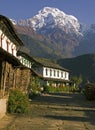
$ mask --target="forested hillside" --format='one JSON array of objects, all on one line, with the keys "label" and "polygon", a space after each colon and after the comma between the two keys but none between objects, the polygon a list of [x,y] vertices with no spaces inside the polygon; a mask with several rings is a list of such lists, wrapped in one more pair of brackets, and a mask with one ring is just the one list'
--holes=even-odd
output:
[{"label": "forested hillside", "polygon": [[95,82],[95,54],[85,54],[87,55],[83,55],[73,58],[61,59],[57,61],[57,63],[66,68],[70,70],[71,72],[71,76],[82,76],[84,82],[90,81],[91,82]]}]

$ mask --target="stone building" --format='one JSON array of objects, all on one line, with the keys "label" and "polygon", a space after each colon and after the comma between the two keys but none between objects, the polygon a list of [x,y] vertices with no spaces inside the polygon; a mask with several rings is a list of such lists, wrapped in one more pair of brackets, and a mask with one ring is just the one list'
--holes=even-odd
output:
[{"label": "stone building", "polygon": [[27,52],[27,50],[22,51],[24,47],[23,43],[17,34],[16,30],[15,30],[13,25],[9,19],[7,17],[0,15],[0,97],[2,97],[6,94],[8,93],[9,89],[14,88],[19,88],[25,91],[27,91],[28,86],[32,78],[37,76],[38,77],[43,81],[43,85],[50,85],[51,81],[53,85],[57,87],[58,86],[64,86],[70,82],[69,75],[69,70],[51,62],[45,60],[34,58],[29,54],[25,52]]},{"label": "stone building", "polygon": [[17,52],[19,48],[23,46],[23,43],[17,34],[12,24],[8,18],[4,16],[0,15],[0,97],[1,97],[5,96],[8,92],[8,90],[15,87],[24,89],[25,90],[26,90],[30,80],[31,76],[31,72],[30,68],[25,67],[19,60],[17,56]]}]

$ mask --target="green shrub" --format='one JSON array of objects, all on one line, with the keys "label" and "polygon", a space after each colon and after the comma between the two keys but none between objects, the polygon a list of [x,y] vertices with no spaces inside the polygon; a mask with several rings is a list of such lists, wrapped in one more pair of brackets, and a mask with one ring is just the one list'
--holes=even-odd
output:
[{"label": "green shrub", "polygon": [[70,87],[69,91],[72,92],[80,92],[79,87],[77,86],[70,86]]},{"label": "green shrub", "polygon": [[49,93],[50,91],[50,93],[53,92],[69,92],[69,88],[71,87],[67,86],[63,86],[65,87],[61,86],[56,87],[52,86],[45,86],[44,89],[45,92]]},{"label": "green shrub", "polygon": [[36,91],[30,91],[28,94],[29,99],[32,99],[38,95],[38,92]]},{"label": "green shrub", "polygon": [[29,109],[29,105],[30,105],[28,97],[25,95],[27,94],[25,94],[19,90],[15,89],[16,90],[11,90],[9,94],[8,103],[7,107],[7,111],[10,113],[27,113]]},{"label": "green shrub", "polygon": [[35,96],[40,95],[42,91],[42,86],[41,88],[42,84],[42,80],[41,79],[37,77],[33,77],[33,78],[28,88],[28,95],[30,99],[34,98]]}]

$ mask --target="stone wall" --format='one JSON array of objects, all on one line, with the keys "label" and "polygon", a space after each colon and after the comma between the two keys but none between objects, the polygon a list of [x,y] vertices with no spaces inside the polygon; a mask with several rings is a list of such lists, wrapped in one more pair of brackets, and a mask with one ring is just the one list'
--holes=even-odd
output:
[{"label": "stone wall", "polygon": [[16,70],[15,77],[16,75],[15,80],[16,80],[15,84],[16,86],[14,87],[19,88],[26,91],[30,83],[31,78],[32,74],[31,76],[31,70],[28,68],[19,68]]},{"label": "stone wall", "polygon": [[31,78],[32,74],[31,76],[31,71],[30,69],[23,66],[15,66],[15,67],[11,64],[7,62],[3,61],[2,64],[1,76],[0,79],[1,79],[0,82],[1,80],[0,87],[0,96],[1,98],[6,95],[9,91],[9,89],[18,88],[23,89],[21,90],[26,91],[29,85]]},{"label": "stone wall", "polygon": [[0,73],[1,71],[0,80],[0,120],[6,113],[7,103],[7,99],[4,99],[5,96],[8,96],[9,90],[10,89],[17,88],[21,89],[25,92],[27,92],[27,89],[30,83],[31,78],[32,74],[31,76],[31,71],[30,69],[23,66],[21,67],[15,67],[11,64],[5,61],[1,63],[3,64],[1,65],[0,66]]}]

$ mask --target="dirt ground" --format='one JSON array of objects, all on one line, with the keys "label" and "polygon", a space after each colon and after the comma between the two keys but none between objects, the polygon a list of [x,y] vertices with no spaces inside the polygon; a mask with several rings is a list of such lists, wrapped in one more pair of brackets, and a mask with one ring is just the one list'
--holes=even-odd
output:
[{"label": "dirt ground", "polygon": [[74,94],[70,93],[63,93],[61,94],[46,94],[39,96],[35,98],[31,101],[31,110],[29,114],[25,116],[26,115],[7,115],[3,118],[0,121],[0,130],[95,130],[95,101],[87,101],[84,96],[84,95],[78,93]]}]

